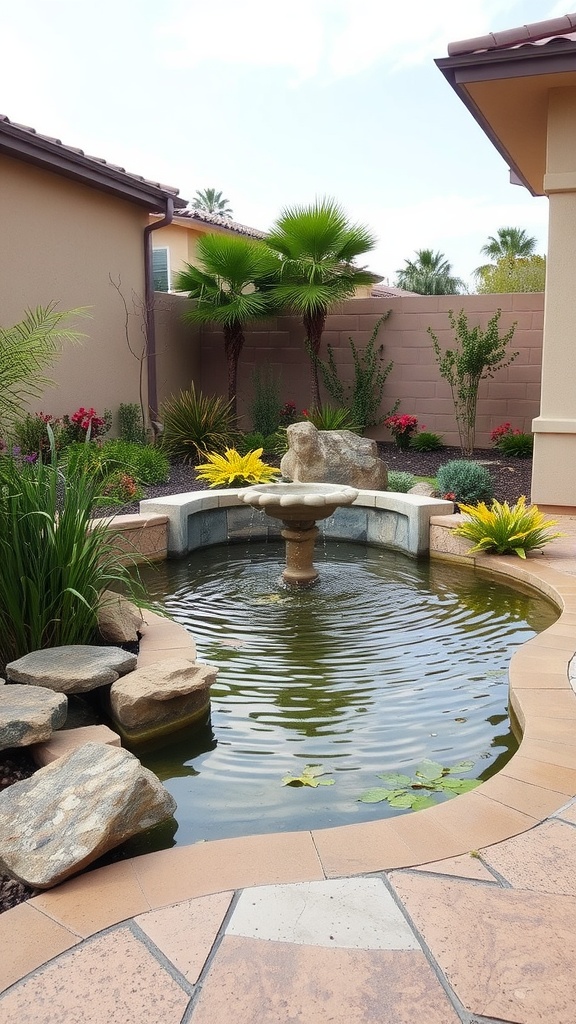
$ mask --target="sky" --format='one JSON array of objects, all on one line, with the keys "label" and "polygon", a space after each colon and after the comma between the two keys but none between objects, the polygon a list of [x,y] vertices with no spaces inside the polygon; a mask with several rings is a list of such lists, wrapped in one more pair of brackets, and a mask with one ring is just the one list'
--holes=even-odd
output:
[{"label": "sky", "polygon": [[473,269],[483,262],[480,247],[503,226],[521,227],[537,238],[537,252],[546,253],[548,201],[510,184],[507,166],[434,64],[434,58],[446,57],[449,42],[566,14],[567,4],[532,0],[412,0],[411,5],[388,0],[168,0],[0,0],[0,113],[150,179],[175,186],[186,200],[208,186],[223,191],[237,220],[266,231],[284,208],[330,195],[341,204],[352,222],[367,225],[377,238],[376,248],[361,261],[393,285],[396,272],[420,248],[439,250],[449,259],[455,273],[471,285]]}]

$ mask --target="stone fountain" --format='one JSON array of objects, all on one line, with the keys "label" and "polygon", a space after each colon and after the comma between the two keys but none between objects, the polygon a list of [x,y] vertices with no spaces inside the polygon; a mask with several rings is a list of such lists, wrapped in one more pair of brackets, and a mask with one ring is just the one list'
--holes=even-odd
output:
[{"label": "stone fountain", "polygon": [[309,586],[317,580],[318,573],[313,563],[313,548],[319,532],[315,522],[319,520],[329,518],[338,507],[351,505],[358,496],[358,490],[352,487],[327,483],[300,483],[293,482],[258,485],[239,492],[239,496],[243,502],[263,511],[267,515],[283,522],[281,534],[286,543],[286,566],[282,575],[284,582],[291,586]]}]

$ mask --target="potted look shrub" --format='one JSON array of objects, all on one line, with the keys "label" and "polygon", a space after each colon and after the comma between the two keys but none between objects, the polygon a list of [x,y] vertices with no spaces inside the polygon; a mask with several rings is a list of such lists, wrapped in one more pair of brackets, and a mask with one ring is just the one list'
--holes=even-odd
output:
[{"label": "potted look shrub", "polygon": [[411,438],[418,425],[418,421],[416,416],[405,414],[393,414],[385,418],[384,424],[391,432],[396,444],[400,449],[405,450],[409,448]]}]

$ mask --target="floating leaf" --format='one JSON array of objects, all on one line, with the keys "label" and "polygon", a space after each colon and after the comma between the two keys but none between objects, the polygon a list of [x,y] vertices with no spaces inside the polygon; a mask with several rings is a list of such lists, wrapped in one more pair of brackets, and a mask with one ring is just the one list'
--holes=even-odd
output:
[{"label": "floating leaf", "polygon": [[359,802],[374,803],[381,802],[385,800],[389,800],[392,795],[393,795],[394,791],[378,787],[368,790],[359,797]]},{"label": "floating leaf", "polygon": [[454,766],[447,768],[443,769],[444,774],[452,775],[464,772],[471,770],[474,765],[474,761],[469,760],[465,760],[460,762]]},{"label": "floating leaf", "polygon": [[452,790],[455,795],[461,794],[469,791],[481,785],[481,780],[445,779],[442,785],[442,790]]},{"label": "floating leaf", "polygon": [[404,788],[411,785],[412,779],[407,775],[396,773],[384,773],[382,774],[378,774],[377,777],[389,783],[391,786]]},{"label": "floating leaf", "polygon": [[433,797],[427,796],[417,796],[414,800],[410,808],[415,811],[423,809],[434,806],[436,806],[436,802]]},{"label": "floating leaf", "polygon": [[300,776],[285,775],[282,779],[282,784],[296,787],[305,786],[316,788],[321,785],[325,786],[334,784],[334,780],[321,777],[328,774],[321,765],[307,765]]},{"label": "floating leaf", "polygon": [[445,771],[442,765],[427,759],[425,759],[419,766],[415,773],[416,777],[425,779],[429,781],[434,781],[441,778]]},{"label": "floating leaf", "polygon": [[401,794],[392,796],[389,800],[391,806],[404,809],[412,807],[414,803],[418,798],[415,794],[408,793]]}]

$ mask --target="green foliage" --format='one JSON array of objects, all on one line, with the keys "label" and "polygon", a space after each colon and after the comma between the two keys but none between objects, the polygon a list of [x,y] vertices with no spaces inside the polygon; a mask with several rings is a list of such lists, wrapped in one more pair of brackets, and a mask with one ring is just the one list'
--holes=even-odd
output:
[{"label": "green foliage", "polygon": [[202,190],[197,190],[191,204],[192,209],[211,214],[215,214],[222,217],[229,218],[233,217],[233,212],[229,204],[229,200],[223,196],[223,193],[213,188],[207,188]]},{"label": "green foliage", "polygon": [[324,404],[322,407],[305,411],[305,418],[311,422],[318,430],[349,430],[353,432],[359,432],[358,424],[353,420],[351,412],[348,409]]},{"label": "green foliage", "polygon": [[32,414],[28,413],[23,418],[15,420],[11,425],[10,432],[11,438],[21,450],[22,455],[27,456],[37,455],[43,461],[50,460],[50,441],[47,429],[47,422],[50,421],[54,430],[53,421],[42,414]]},{"label": "green foliage", "polygon": [[520,259],[528,259],[534,256],[534,252],[536,245],[536,238],[528,235],[525,230],[511,227],[499,228],[495,236],[489,236],[488,241],[481,249],[481,254],[488,257],[494,263],[479,267],[474,272],[475,278],[481,282],[487,273],[495,269],[494,265],[506,260],[509,264]]},{"label": "green foliage", "polygon": [[429,249],[416,250],[416,260],[405,260],[405,267],[397,271],[396,286],[403,289],[420,294],[432,295],[457,294],[465,290],[464,282],[453,274],[452,266],[443,253]]},{"label": "green foliage", "polygon": [[453,778],[456,774],[468,771],[473,767],[474,761],[464,761],[452,767],[445,767],[426,758],[416,771],[414,777],[398,773],[384,773],[376,776],[386,782],[386,787],[375,787],[362,794],[359,798],[360,802],[371,803],[386,801],[393,807],[401,809],[421,810],[436,804],[433,794],[443,794],[451,798],[482,785],[480,780]]},{"label": "green foliage", "polygon": [[534,505],[526,506],[526,499],[523,495],[511,508],[506,501],[502,504],[494,500],[489,510],[483,501],[477,507],[461,504],[460,509],[467,517],[466,521],[453,531],[458,535],[474,542],[473,552],[479,551],[500,554],[514,553],[525,559],[527,551],[540,548],[561,534],[548,532],[558,523],[549,519]]},{"label": "green foliage", "polygon": [[441,435],[430,431],[421,431],[411,437],[409,443],[409,448],[417,451],[424,452],[436,451],[444,447]]},{"label": "green foliage", "polygon": [[123,470],[116,470],[109,475],[105,480],[101,489],[101,493],[98,497],[98,506],[103,507],[108,505],[113,506],[119,506],[140,500],[143,496],[143,490],[138,485],[133,476]]},{"label": "green foliage", "polygon": [[401,493],[406,493],[416,484],[416,478],[412,473],[393,470],[388,472],[388,479],[387,490],[389,491]]},{"label": "green foliage", "polygon": [[506,257],[499,260],[495,266],[487,266],[477,270],[477,289],[479,293],[519,293],[540,292],[545,290],[546,266],[546,260],[544,256],[535,255],[525,258],[516,258]]},{"label": "green foliage", "polygon": [[139,403],[121,403],[118,412],[120,438],[125,441],[133,443],[144,443],[146,440],[146,433],[142,421],[142,413]]},{"label": "green foliage", "polygon": [[279,474],[280,470],[264,463],[260,458],[264,450],[260,448],[241,456],[236,449],[227,449],[224,455],[217,453],[207,453],[208,462],[197,466],[197,478],[208,481],[210,487],[222,488],[231,487],[239,487],[273,481]]},{"label": "green foliage", "polygon": [[474,449],[476,415],[479,385],[481,380],[493,377],[497,371],[506,367],[516,358],[518,352],[511,353],[505,358],[508,344],[514,335],[515,323],[501,337],[499,331],[500,309],[489,319],[485,332],[480,326],[470,327],[463,308],[456,318],[452,310],[448,311],[449,322],[455,334],[455,344],[453,349],[441,350],[439,340],[429,326],[428,331],[431,337],[440,374],[450,385],[460,443],[463,454],[471,454]]},{"label": "green foliage", "polygon": [[534,441],[532,433],[515,432],[511,432],[502,436],[498,442],[497,447],[504,455],[520,458],[530,458],[533,453],[533,447]]},{"label": "green foliage", "polygon": [[222,327],[228,371],[228,397],[234,417],[236,413],[237,371],[240,355],[244,345],[244,328],[246,324],[268,315],[273,305],[273,297],[269,286],[278,268],[278,261],[263,242],[259,242],[235,235],[219,234],[205,234],[196,244],[196,258],[198,265],[185,264],[185,268],[176,275],[174,284],[175,290],[186,292],[197,302],[182,318],[186,323],[199,324],[213,323]]},{"label": "green foliage", "polygon": [[380,424],[386,414],[378,415],[386,380],[393,367],[392,361],[384,365],[383,354],[384,348],[383,344],[377,345],[377,338],[380,327],[390,316],[392,310],[388,310],[376,323],[366,347],[360,351],[350,337],[349,342],[352,353],[354,376],[353,382],[347,385],[340,379],[332,345],[327,345],[328,357],[327,362],[317,359],[318,365],[324,386],[332,398],[340,405],[349,409],[352,419],[358,426],[358,430],[361,434],[367,427]]},{"label": "green foliage", "polygon": [[438,490],[441,496],[448,496],[458,503],[473,503],[485,500],[490,500],[493,496],[493,484],[488,470],[477,462],[465,460],[452,460],[439,468],[437,475]]},{"label": "green foliage", "polygon": [[0,328],[0,427],[3,432],[7,423],[21,414],[22,404],[31,398],[38,398],[52,382],[42,374],[44,369],[53,363],[61,351],[63,342],[77,342],[83,337],[80,333],[65,327],[64,323],[68,318],[86,315],[86,310],[76,309],[66,312],[58,312],[53,303],[45,307],[38,307],[34,310],[27,310],[24,319],[10,328]]},{"label": "green foliage", "polygon": [[205,456],[208,450],[223,450],[234,437],[234,415],[231,401],[226,401],[218,396],[205,396],[192,385],[189,390],[183,392],[164,403],[161,414],[164,425],[164,432],[162,438],[162,448],[169,457],[195,463]]},{"label": "green foliage", "polygon": [[109,439],[102,444],[101,450],[103,457],[123,469],[134,478],[136,482],[145,485],[154,485],[164,483],[168,481],[170,465],[165,453],[160,447],[119,439]]},{"label": "green foliage", "polygon": [[295,776],[288,774],[282,778],[282,784],[288,786],[299,787],[306,786],[316,788],[319,786],[329,786],[334,784],[334,780],[322,777],[330,773],[325,771],[322,765],[307,765],[302,772],[300,776]]},{"label": "green foliage", "polygon": [[255,431],[239,435],[236,441],[235,447],[239,454],[244,455],[258,448],[262,448],[265,453],[276,454],[280,439],[282,434],[286,438],[284,450],[287,450],[287,438],[286,431],[280,428],[272,433],[265,436],[260,433]]},{"label": "green foliage", "polygon": [[254,396],[251,405],[251,414],[254,431],[261,434],[265,437],[274,433],[279,426],[281,413],[280,384],[279,380],[267,366],[263,369],[256,368],[253,375]]},{"label": "green foliage", "polygon": [[321,406],[317,360],[319,352],[327,314],[337,304],[354,295],[358,285],[374,283],[376,277],[363,267],[355,265],[356,258],[374,248],[377,240],[365,226],[350,224],[342,207],[334,199],[322,198],[307,206],[297,206],[284,209],[268,236],[267,244],[279,257],[279,269],[272,295],[281,307],[287,308],[302,317],[308,349],[314,357],[311,361],[311,404],[316,408]]},{"label": "green foliage", "polygon": [[97,607],[100,595],[104,589],[127,589],[133,599],[137,585],[131,581],[130,572],[121,563],[114,535],[103,520],[88,527],[98,494],[98,485],[92,477],[85,474],[63,475],[55,462],[50,463],[22,464],[9,455],[0,455],[0,559],[2,566],[0,577],[0,670],[9,662],[31,651],[53,646],[90,643],[95,635]]}]

